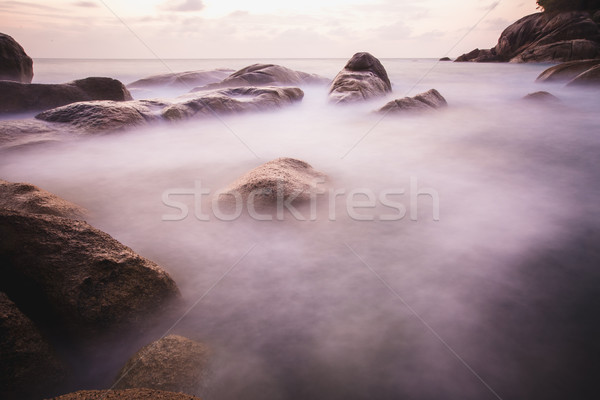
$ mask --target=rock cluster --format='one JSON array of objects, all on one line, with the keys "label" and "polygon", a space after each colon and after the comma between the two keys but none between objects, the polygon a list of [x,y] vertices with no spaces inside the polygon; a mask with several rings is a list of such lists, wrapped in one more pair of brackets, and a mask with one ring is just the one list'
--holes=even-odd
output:
[{"label": "rock cluster", "polygon": [[385,106],[378,110],[378,112],[386,114],[391,113],[395,114],[397,113],[414,112],[434,110],[442,108],[447,106],[447,103],[444,97],[435,89],[432,89],[428,91],[417,95],[413,97],[407,97],[394,100],[386,104]]}]

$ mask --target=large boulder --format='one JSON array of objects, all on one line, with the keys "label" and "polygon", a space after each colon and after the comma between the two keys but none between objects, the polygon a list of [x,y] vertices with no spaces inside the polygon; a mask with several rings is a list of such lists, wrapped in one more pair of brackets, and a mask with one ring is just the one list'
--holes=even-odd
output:
[{"label": "large boulder", "polygon": [[536,81],[541,82],[566,82],[571,80],[580,74],[586,71],[592,67],[600,64],[600,59],[593,59],[591,60],[582,60],[567,62],[552,66],[544,71],[537,77]]},{"label": "large boulder", "polygon": [[128,88],[136,88],[171,87],[177,87],[192,88],[197,86],[220,82],[234,72],[234,70],[228,69],[215,69],[217,70],[199,71],[188,71],[184,72],[155,75],[137,80],[127,85]]},{"label": "large boulder", "polygon": [[152,312],[158,312],[179,295],[176,285],[166,272],[154,263],[140,256],[107,234],[96,229],[83,221],[51,215],[33,214],[0,209],[0,288],[33,320],[51,330],[58,330],[62,337],[81,340],[97,333],[115,331],[118,327],[143,325],[142,321]]},{"label": "large boulder", "polygon": [[292,87],[239,87],[187,95],[180,101],[168,106],[162,110],[162,116],[168,120],[178,120],[196,117],[203,117],[236,113],[242,113],[250,111],[261,111],[279,108],[302,100],[304,94],[301,89]]},{"label": "large boulder", "polygon": [[385,69],[379,60],[370,54],[364,52],[362,53],[357,53],[348,61],[343,70],[339,72],[332,82],[329,93],[329,97],[332,102],[339,103],[345,103],[365,100],[376,97],[383,96],[392,91],[391,84]]},{"label": "large boulder", "polygon": [[208,375],[209,349],[204,344],[176,335],[168,335],[142,348],[128,360],[119,373],[114,386],[115,389],[141,388],[147,388],[175,392],[181,392],[192,395],[198,395],[204,386]]},{"label": "large boulder", "polygon": [[246,87],[250,86],[254,87],[271,86],[299,86],[309,84],[329,84],[329,79],[320,76],[299,71],[295,71],[282,66],[271,64],[253,64],[238,71],[232,74],[220,82],[194,88],[192,91],[214,90],[215,89],[235,87]]},{"label": "large boulder", "polygon": [[432,89],[428,91],[417,95],[413,97],[407,97],[400,99],[393,100],[377,111],[380,113],[388,114],[389,113],[399,113],[412,112],[436,110],[447,106],[447,103],[444,97],[435,89]]},{"label": "large boulder", "polygon": [[585,71],[580,74],[567,83],[567,86],[577,86],[596,85],[600,85],[600,65],[596,65]]},{"label": "large boulder", "polygon": [[28,84],[4,81],[0,81],[0,114],[31,112],[45,110],[77,102],[97,100],[106,100],[121,101],[132,100],[131,94],[120,81],[111,78],[97,77],[91,77],[62,84]]},{"label": "large boulder", "polygon": [[89,390],[74,392],[56,397],[49,400],[200,400],[199,398],[191,396],[187,394],[168,392],[157,390],[142,388],[138,389],[114,390]]},{"label": "large boulder", "polygon": [[25,316],[9,298],[4,293],[0,291],[0,361],[0,398],[7,400],[38,398],[54,391],[65,379],[65,369],[62,363],[56,356],[51,347],[31,320]]},{"label": "large boulder", "polygon": [[33,76],[33,61],[25,52],[23,48],[10,36],[2,33],[0,33],[0,80],[6,80],[27,83],[31,83]]},{"label": "large boulder", "polygon": [[549,13],[545,12],[532,14],[518,20],[503,31],[496,46],[489,50],[476,50],[458,57],[456,61],[464,61],[487,62],[491,61],[532,62],[560,62],[600,57],[600,28],[592,19],[590,13],[583,11],[569,11],[571,12]]}]

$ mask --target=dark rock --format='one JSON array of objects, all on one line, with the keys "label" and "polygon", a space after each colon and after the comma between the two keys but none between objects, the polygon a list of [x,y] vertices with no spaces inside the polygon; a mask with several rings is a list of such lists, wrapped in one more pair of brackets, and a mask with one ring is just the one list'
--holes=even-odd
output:
[{"label": "dark rock", "polygon": [[457,58],[454,62],[496,62],[500,60],[495,51],[495,49],[475,49],[470,52],[462,55]]},{"label": "dark rock", "polygon": [[31,83],[33,76],[33,61],[25,52],[23,48],[10,36],[2,33],[0,33],[0,80],[6,80],[27,83]]},{"label": "dark rock", "polygon": [[114,385],[114,389],[147,388],[175,392],[180,392],[192,395],[198,395],[203,387],[208,375],[209,349],[204,344],[176,335],[169,335],[144,347],[129,359],[119,373]]},{"label": "dark rock", "polygon": [[76,102],[98,100],[108,100],[119,101],[132,100],[131,94],[120,81],[111,78],[91,77],[63,84],[27,84],[4,81],[0,81],[0,114],[29,112],[46,110]]},{"label": "dark rock", "polygon": [[171,300],[178,296],[178,289],[167,273],[154,263],[140,256],[105,233],[93,228],[85,222],[51,215],[30,214],[0,209],[0,271],[0,289],[9,295],[22,311],[38,324],[48,329],[59,330],[61,337],[82,340],[93,334],[112,331],[121,327],[141,325],[150,312],[158,312]]},{"label": "dark rock", "polygon": [[582,39],[565,41],[532,47],[525,50],[517,56],[511,59],[511,62],[560,62],[574,60],[582,60],[600,57],[600,44],[593,41]]},{"label": "dark rock", "polygon": [[567,86],[577,86],[596,85],[600,84],[600,65],[596,65],[585,71],[577,76],[567,83]]},{"label": "dark rock", "polygon": [[443,57],[438,60],[440,61],[452,61],[451,58],[447,57]]},{"label": "dark rock", "polygon": [[141,388],[139,389],[113,390],[92,390],[80,391],[63,395],[49,400],[200,400],[199,398],[181,393],[177,393]]},{"label": "dark rock", "polygon": [[151,76],[137,80],[127,85],[128,88],[170,87],[183,87],[192,88],[196,86],[220,82],[234,72],[234,70],[228,69],[215,69],[217,70],[201,71],[191,71],[176,73],[171,73]]},{"label": "dark rock", "polygon": [[344,103],[364,100],[376,97],[383,96],[392,91],[391,85],[385,69],[379,60],[370,54],[364,52],[362,53],[356,53],[347,63],[343,70],[339,72],[334,79],[330,88],[329,95],[330,100],[336,103]]},{"label": "dark rock", "polygon": [[428,91],[417,95],[411,98],[407,97],[400,99],[393,100],[377,111],[380,113],[398,113],[422,111],[427,111],[442,108],[447,106],[447,103],[443,96],[435,89],[432,89]]},{"label": "dark rock", "polygon": [[0,150],[5,150],[16,149],[39,144],[58,143],[64,136],[74,133],[67,129],[62,129],[54,124],[32,119],[30,120],[8,120],[0,121]]},{"label": "dark rock", "polygon": [[309,84],[328,84],[330,81],[326,78],[320,76],[299,71],[295,71],[282,66],[271,64],[253,64],[238,71],[232,74],[220,82],[195,88],[191,91],[200,91],[234,87],[241,87],[284,86],[297,86]]},{"label": "dark rock", "polygon": [[586,60],[566,62],[550,67],[541,73],[536,80],[542,82],[567,82],[594,66],[600,64],[600,58],[595,60]]},{"label": "dark rock", "polygon": [[540,91],[536,92],[530,93],[523,97],[523,100],[531,101],[540,103],[555,104],[560,102],[560,100],[555,96],[548,92],[544,91]]},{"label": "dark rock", "polygon": [[9,298],[4,293],[0,292],[0,361],[0,398],[7,400],[36,398],[53,393],[64,380],[65,376],[65,369],[62,363],[56,356],[48,343],[31,320],[25,316]]},{"label": "dark rock", "polygon": [[242,113],[250,111],[258,111],[276,109],[300,101],[304,95],[303,91],[299,88],[285,87],[240,87],[211,91],[188,95],[183,97],[189,99],[170,105],[162,110],[162,116],[168,120],[177,120],[195,117],[203,117],[233,113]]}]

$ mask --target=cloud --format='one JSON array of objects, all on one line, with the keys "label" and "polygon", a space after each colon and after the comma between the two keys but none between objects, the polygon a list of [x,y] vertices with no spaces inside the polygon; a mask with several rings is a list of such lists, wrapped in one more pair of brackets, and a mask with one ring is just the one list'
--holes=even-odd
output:
[{"label": "cloud", "polygon": [[78,2],[74,2],[71,4],[78,7],[89,8],[94,8],[98,7],[98,4],[91,1],[79,1]]},{"label": "cloud", "polygon": [[160,7],[162,9],[166,11],[185,12],[189,12],[198,11],[202,10],[205,6],[202,0],[176,0],[178,1],[169,0]]},{"label": "cloud", "polygon": [[14,1],[5,1],[0,3],[0,6],[2,6],[2,8],[20,8],[24,7],[28,8],[32,8],[49,11],[54,11],[59,10],[55,7],[47,6],[45,5],[28,2]]}]

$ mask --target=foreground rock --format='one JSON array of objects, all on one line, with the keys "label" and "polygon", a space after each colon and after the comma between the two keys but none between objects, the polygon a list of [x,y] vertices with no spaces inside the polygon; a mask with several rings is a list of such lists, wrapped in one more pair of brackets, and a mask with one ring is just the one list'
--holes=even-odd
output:
[{"label": "foreground rock", "polygon": [[394,114],[399,113],[426,111],[439,109],[447,106],[447,103],[444,97],[435,89],[432,89],[428,91],[417,95],[411,98],[409,97],[394,100],[386,104],[385,106],[378,110],[378,112],[387,114],[390,113]]},{"label": "foreground rock", "polygon": [[600,65],[597,65],[583,72],[577,76],[567,83],[567,86],[583,86],[596,85],[600,85]]},{"label": "foreground rock", "polygon": [[0,292],[0,361],[0,398],[7,400],[18,399],[37,398],[55,389],[64,379],[65,369],[61,362],[56,356],[47,342],[32,321],[24,315],[4,293]]},{"label": "foreground rock", "polygon": [[167,303],[178,295],[178,289],[169,275],[154,263],[140,256],[108,235],[81,221],[49,215],[30,214],[0,209],[0,230],[3,240],[0,246],[0,289],[9,295],[19,308],[37,323],[41,323],[49,329],[58,329],[62,336],[85,339],[86,335],[115,329],[121,326],[138,326],[150,312],[160,311]]},{"label": "foreground rock", "polygon": [[0,81],[0,114],[5,114],[41,111],[77,102],[96,100],[110,100],[119,101],[132,100],[130,93],[120,81],[109,78],[86,78],[63,84],[27,84],[4,81]]},{"label": "foreground rock", "polygon": [[202,93],[194,97],[186,96],[191,98],[171,105],[162,110],[162,116],[167,120],[178,120],[196,117],[203,117],[236,113],[243,113],[253,111],[262,111],[275,109],[301,101],[304,95],[302,89],[291,87],[239,87]]},{"label": "foreground rock", "polygon": [[234,70],[228,69],[215,69],[217,70],[201,71],[189,71],[177,73],[171,73],[151,76],[137,80],[127,85],[128,88],[143,88],[166,87],[173,87],[192,88],[201,85],[205,85],[219,82],[227,77],[234,72]]},{"label": "foreground rock", "polygon": [[365,100],[376,97],[383,96],[392,91],[390,82],[385,69],[378,59],[368,53],[356,53],[334,79],[330,89],[329,95],[330,101],[337,103],[346,103]]},{"label": "foreground rock", "polygon": [[125,390],[94,390],[80,391],[56,397],[50,400],[200,400],[199,398],[181,393],[177,393],[148,389],[129,389]]},{"label": "foreground rock", "polygon": [[80,219],[85,215],[86,211],[82,208],[51,193],[30,184],[24,183],[14,183],[5,181],[0,179],[0,208],[27,213],[36,214],[52,215],[67,218]]},{"label": "foreground rock", "polygon": [[494,48],[487,50],[476,49],[457,58],[456,61],[493,62],[562,62],[576,60],[592,59],[600,57],[600,29],[588,12],[580,11],[552,13],[538,13],[527,16],[519,20],[504,30]]},{"label": "foreground rock", "polygon": [[319,192],[318,184],[324,182],[326,175],[314,169],[307,162],[291,158],[280,158],[268,162],[250,171],[238,179],[221,193],[220,201],[230,201],[234,198],[239,198],[263,205],[271,205],[283,200],[306,200]]},{"label": "foreground rock", "polygon": [[0,80],[6,80],[25,83],[31,83],[33,76],[33,61],[25,52],[23,48],[10,36],[2,33],[0,33]]},{"label": "foreground rock", "polygon": [[329,84],[329,80],[320,76],[299,71],[295,71],[282,66],[271,64],[254,64],[238,71],[232,74],[220,82],[194,88],[192,91],[196,91],[211,90],[223,88],[240,87],[287,86],[298,86],[310,84]]},{"label": "foreground rock", "polygon": [[541,82],[567,82],[573,79],[582,73],[597,65],[600,65],[600,58],[595,60],[584,60],[567,62],[556,65],[549,68],[544,71],[537,77],[536,81]]},{"label": "foreground rock", "polygon": [[198,395],[206,380],[208,373],[209,350],[205,345],[178,335],[169,335],[144,347],[129,359],[120,371],[114,386],[115,389],[138,388],[147,388],[175,392],[181,392],[193,395]]}]

